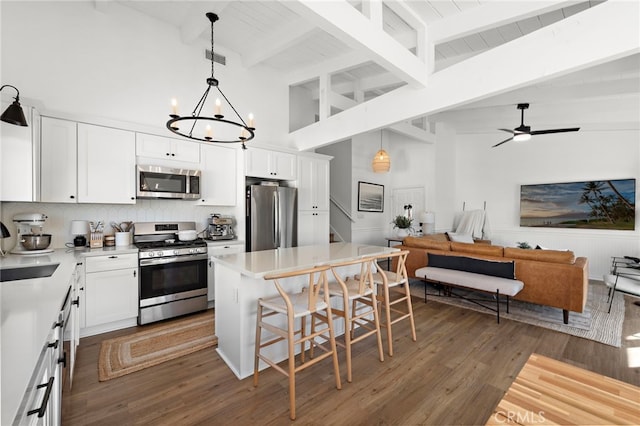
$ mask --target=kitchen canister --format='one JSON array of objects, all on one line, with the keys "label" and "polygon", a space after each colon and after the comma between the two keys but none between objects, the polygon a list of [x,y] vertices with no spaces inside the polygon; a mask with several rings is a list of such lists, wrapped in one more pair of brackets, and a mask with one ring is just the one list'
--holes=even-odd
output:
[{"label": "kitchen canister", "polygon": [[111,247],[115,245],[115,236],[111,235],[108,235],[104,236],[104,246],[107,247]]},{"label": "kitchen canister", "polygon": [[115,245],[118,246],[126,246],[130,245],[130,233],[128,232],[116,232],[115,235]]}]

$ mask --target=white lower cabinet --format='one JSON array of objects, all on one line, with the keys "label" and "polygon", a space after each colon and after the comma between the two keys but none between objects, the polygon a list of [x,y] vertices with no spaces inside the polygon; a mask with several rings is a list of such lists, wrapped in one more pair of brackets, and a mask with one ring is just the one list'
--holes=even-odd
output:
[{"label": "white lower cabinet", "polygon": [[13,424],[18,425],[29,425],[56,426],[61,424],[61,394],[62,366],[60,361],[63,356],[62,333],[61,326],[63,318],[62,311],[51,327],[29,382]]},{"label": "white lower cabinet", "polygon": [[83,326],[85,297],[84,296],[85,291],[84,284],[85,280],[84,263],[79,262],[76,266],[73,277],[71,314],[70,341],[70,348],[69,363],[70,373],[68,378],[70,382],[69,386],[70,388],[73,380],[77,348],[80,341],[80,328]]},{"label": "white lower cabinet", "polygon": [[215,300],[215,265],[212,259],[215,256],[225,255],[226,254],[241,253],[245,251],[245,243],[235,241],[225,245],[215,246],[210,246],[208,249],[209,260],[208,267],[208,301],[210,302]]},{"label": "white lower cabinet", "polygon": [[329,213],[328,211],[298,211],[298,246],[313,245],[321,245],[329,243],[330,226]]},{"label": "white lower cabinet", "polygon": [[85,261],[86,272],[85,277],[85,327],[90,328],[124,320],[136,319],[138,315],[138,253],[128,253],[103,256],[87,257]]}]

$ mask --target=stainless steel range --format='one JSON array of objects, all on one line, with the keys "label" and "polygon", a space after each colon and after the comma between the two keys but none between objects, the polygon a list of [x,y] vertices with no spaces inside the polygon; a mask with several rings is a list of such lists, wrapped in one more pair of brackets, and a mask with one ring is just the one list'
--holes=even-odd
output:
[{"label": "stainless steel range", "polygon": [[207,243],[201,238],[184,241],[179,239],[179,234],[184,238],[191,238],[190,233],[180,231],[195,231],[195,222],[143,222],[134,224],[134,243],[139,250],[139,310],[138,321],[140,325],[207,309]]}]

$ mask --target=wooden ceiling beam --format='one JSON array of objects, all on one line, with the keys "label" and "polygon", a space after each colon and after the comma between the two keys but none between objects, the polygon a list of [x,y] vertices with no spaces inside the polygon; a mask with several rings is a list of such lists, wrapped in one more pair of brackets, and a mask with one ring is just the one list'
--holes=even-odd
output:
[{"label": "wooden ceiling beam", "polygon": [[414,87],[424,87],[428,81],[427,68],[423,62],[380,28],[375,25],[365,16],[344,0],[336,0],[331,2],[321,1],[289,1],[282,3],[292,10],[310,21],[311,25],[319,27],[347,45],[357,50],[365,51],[371,59]]},{"label": "wooden ceiling beam", "polygon": [[429,25],[428,32],[430,41],[436,44],[443,43],[521,20],[542,14],[578,3],[578,1],[538,0],[536,1],[491,1],[474,8],[470,8],[452,16],[441,19]]},{"label": "wooden ceiling beam", "polygon": [[[349,139],[353,136],[426,115],[430,115],[531,85],[550,80],[578,71],[640,53],[640,38],[637,33],[640,26],[640,3],[621,0],[611,0],[464,61],[432,75],[428,86],[420,89],[405,86],[289,134],[290,142],[302,151]],[[616,26],[616,31],[612,31],[612,25]]]},{"label": "wooden ceiling beam", "polygon": [[242,53],[242,62],[245,67],[249,68],[261,62],[287,50],[291,47],[303,41],[315,29],[302,20],[293,21],[277,30],[264,39],[257,40],[254,46]]},{"label": "wooden ceiling beam", "polygon": [[323,74],[336,74],[356,67],[370,61],[369,56],[361,52],[353,52],[341,55],[311,66],[297,69],[287,74],[284,79],[291,85],[295,85],[307,82],[316,79]]}]

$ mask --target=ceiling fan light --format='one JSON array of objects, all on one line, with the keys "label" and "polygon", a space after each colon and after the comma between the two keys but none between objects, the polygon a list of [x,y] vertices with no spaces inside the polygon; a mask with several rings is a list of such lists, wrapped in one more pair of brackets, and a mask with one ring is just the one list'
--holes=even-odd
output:
[{"label": "ceiling fan light", "polygon": [[530,140],[531,136],[531,134],[527,133],[519,133],[521,134],[516,134],[513,136],[513,140],[517,142],[524,142]]}]

